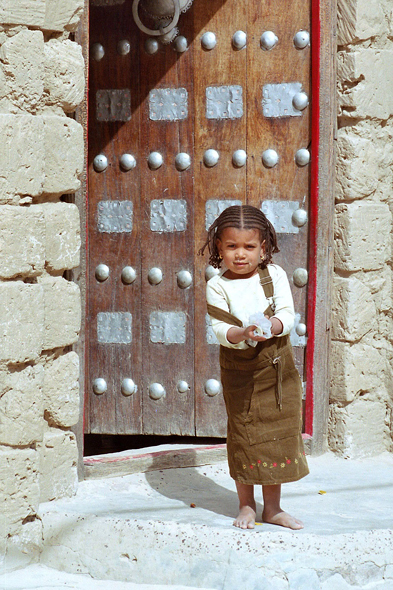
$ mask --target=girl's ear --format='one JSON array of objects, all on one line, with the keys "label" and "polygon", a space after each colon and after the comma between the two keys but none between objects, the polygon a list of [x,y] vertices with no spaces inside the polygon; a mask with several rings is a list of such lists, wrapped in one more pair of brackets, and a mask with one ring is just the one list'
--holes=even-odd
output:
[{"label": "girl's ear", "polygon": [[219,253],[220,254],[221,254],[222,246],[221,240],[218,237],[216,240],[216,246]]}]

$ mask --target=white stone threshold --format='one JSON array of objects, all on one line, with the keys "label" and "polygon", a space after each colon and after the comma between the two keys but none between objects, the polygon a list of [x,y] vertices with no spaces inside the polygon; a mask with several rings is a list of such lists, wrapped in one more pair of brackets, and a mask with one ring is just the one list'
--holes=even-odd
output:
[{"label": "white stone threshold", "polygon": [[[155,585],[174,590],[180,587],[221,590],[393,590],[393,456],[388,454],[361,460],[346,460],[328,454],[309,460],[311,474],[301,481],[284,485],[282,507],[303,520],[306,527],[301,531],[291,531],[267,524],[258,524],[254,530],[242,531],[231,526],[238,506],[234,483],[229,476],[226,463],[153,471],[103,479],[92,479],[81,482],[76,497],[41,505],[40,515],[43,523],[43,545],[41,565],[79,577],[80,582],[104,583],[108,586],[84,586],[67,580],[62,586],[42,586],[42,588],[121,588],[135,590],[130,584],[138,584],[138,590],[146,590]],[[257,489],[258,517],[261,513],[261,491]],[[10,586],[7,590],[36,588],[41,586]]]}]

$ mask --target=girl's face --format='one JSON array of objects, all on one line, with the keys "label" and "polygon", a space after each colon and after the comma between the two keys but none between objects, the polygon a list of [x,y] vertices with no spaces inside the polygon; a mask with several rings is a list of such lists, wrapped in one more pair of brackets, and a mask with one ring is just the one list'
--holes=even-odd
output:
[{"label": "girl's face", "polygon": [[220,238],[217,238],[217,245],[218,251],[222,258],[224,263],[228,269],[224,276],[231,279],[248,278],[256,274],[258,265],[261,261],[261,256],[264,252],[264,242],[261,242],[259,229],[240,229],[229,227],[223,230]]}]

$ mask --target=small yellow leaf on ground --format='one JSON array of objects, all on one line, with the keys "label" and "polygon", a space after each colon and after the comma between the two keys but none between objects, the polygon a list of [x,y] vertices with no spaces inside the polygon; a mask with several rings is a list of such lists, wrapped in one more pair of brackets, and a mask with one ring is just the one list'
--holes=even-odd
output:
[{"label": "small yellow leaf on ground", "polygon": [[319,490],[319,495],[323,495],[326,494],[326,491],[322,490]]}]

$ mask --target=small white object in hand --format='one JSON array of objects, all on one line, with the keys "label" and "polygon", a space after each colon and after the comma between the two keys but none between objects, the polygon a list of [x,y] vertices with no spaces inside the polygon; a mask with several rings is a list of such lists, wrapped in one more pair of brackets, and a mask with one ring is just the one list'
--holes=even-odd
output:
[{"label": "small white object in hand", "polygon": [[262,336],[267,339],[272,337],[271,328],[271,323],[269,319],[265,317],[263,313],[259,312],[252,314],[249,318],[249,325],[255,325],[258,327],[254,331],[254,336]]}]

